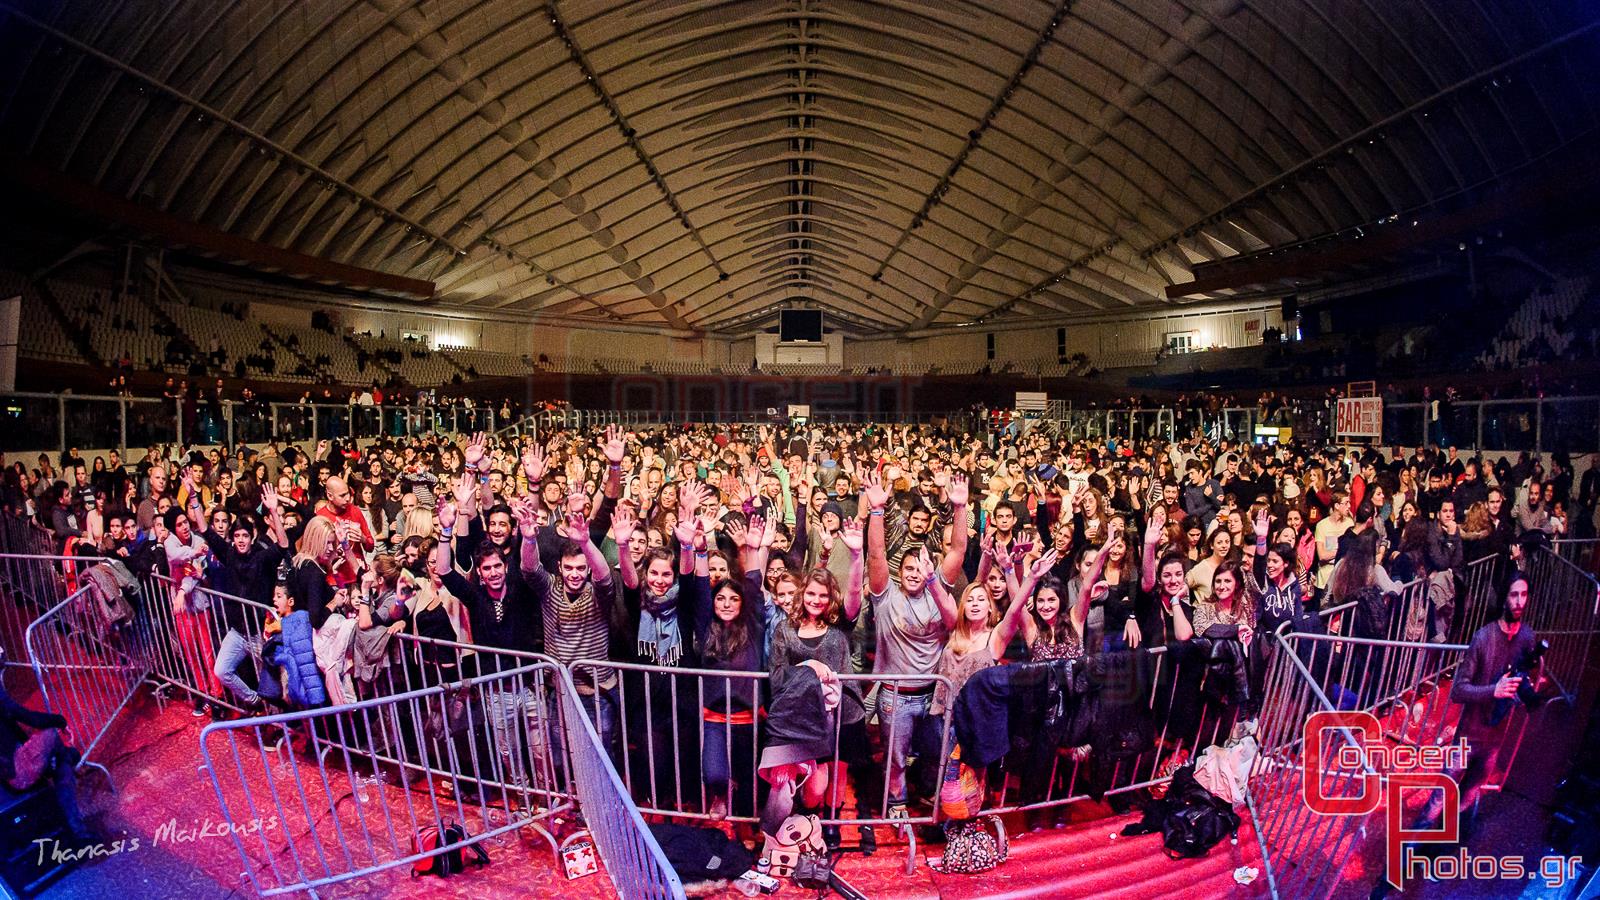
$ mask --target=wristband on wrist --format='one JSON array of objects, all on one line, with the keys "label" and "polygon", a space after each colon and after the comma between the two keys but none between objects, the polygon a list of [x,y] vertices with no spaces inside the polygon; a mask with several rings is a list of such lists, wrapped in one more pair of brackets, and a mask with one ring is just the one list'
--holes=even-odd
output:
[{"label": "wristband on wrist", "polygon": [[869,514],[872,516],[882,517],[886,512],[882,509],[872,509]]},{"label": "wristband on wrist", "polygon": [[452,528],[445,528],[441,527],[441,536],[447,538],[452,537]]}]

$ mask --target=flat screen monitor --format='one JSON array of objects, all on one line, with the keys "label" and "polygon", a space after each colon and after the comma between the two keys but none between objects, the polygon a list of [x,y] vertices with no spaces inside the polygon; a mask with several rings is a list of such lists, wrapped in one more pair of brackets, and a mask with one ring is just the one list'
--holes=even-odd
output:
[{"label": "flat screen monitor", "polygon": [[780,343],[798,342],[821,343],[823,335],[822,314],[820,310],[783,310],[780,314]]}]

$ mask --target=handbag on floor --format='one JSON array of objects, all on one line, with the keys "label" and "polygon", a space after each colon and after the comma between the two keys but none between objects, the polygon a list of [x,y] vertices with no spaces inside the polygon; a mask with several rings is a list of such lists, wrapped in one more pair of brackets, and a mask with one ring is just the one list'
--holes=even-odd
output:
[{"label": "handbag on floor", "polygon": [[946,845],[943,855],[936,865],[929,863],[936,871],[946,874],[974,874],[991,870],[1008,858],[1008,840],[1003,823],[998,816],[985,815],[961,821],[952,821],[945,824]]}]

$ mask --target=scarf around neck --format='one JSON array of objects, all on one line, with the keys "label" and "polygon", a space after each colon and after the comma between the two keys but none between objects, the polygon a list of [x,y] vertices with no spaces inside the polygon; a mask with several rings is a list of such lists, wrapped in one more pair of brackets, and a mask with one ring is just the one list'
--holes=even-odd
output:
[{"label": "scarf around neck", "polygon": [[648,588],[640,585],[640,617],[638,639],[638,649],[641,656],[650,659],[659,665],[675,666],[681,657],[682,644],[678,613],[679,583],[675,583],[661,596],[652,596]]}]

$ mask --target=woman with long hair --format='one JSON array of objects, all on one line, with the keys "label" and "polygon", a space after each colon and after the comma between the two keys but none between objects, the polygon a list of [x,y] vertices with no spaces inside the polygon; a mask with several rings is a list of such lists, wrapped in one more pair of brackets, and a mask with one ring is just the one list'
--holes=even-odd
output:
[{"label": "woman with long hair", "polygon": [[1225,525],[1218,523],[1206,538],[1207,555],[1193,566],[1188,573],[1188,583],[1197,602],[1207,598],[1211,589],[1212,577],[1219,566],[1231,557],[1234,549],[1232,537]]},{"label": "woman with long hair", "polygon": [[1210,596],[1195,603],[1193,623],[1184,622],[1176,627],[1179,639],[1186,640],[1194,636],[1206,636],[1215,625],[1236,626],[1238,638],[1248,649],[1255,638],[1256,610],[1250,596],[1249,582],[1240,562],[1229,560],[1220,564],[1213,575]]},{"label": "woman with long hair", "polygon": [[1076,509],[1073,516],[1075,539],[1075,546],[1085,546],[1098,547],[1104,543],[1104,531],[1108,514],[1104,496],[1098,489],[1085,485],[1078,493],[1076,500]]},{"label": "woman with long hair", "polygon": [[[1056,562],[1055,551],[1051,548],[1034,561],[1020,585],[1015,578],[1015,567],[1004,568],[1010,600],[1002,617],[987,588],[981,583],[969,584],[957,606],[957,617],[940,657],[938,673],[949,680],[949,685],[939,682],[929,713],[940,717],[973,673],[1004,661],[1007,647],[1019,628],[1025,628],[1035,585],[1045,578]],[[1080,621],[1077,625],[1079,634],[1083,625]]]},{"label": "woman with long hair", "polygon": [[[757,721],[761,714],[759,683],[755,678],[705,678],[700,708],[700,764],[708,798],[708,812],[713,821],[723,819],[732,807],[742,813],[747,809],[755,815],[755,785],[752,776],[736,779],[733,774],[744,771],[741,762],[754,759]],[[764,600],[750,595],[746,579],[711,580],[707,537],[704,527],[697,521],[690,537],[693,557],[692,569],[685,581],[690,604],[694,610],[696,635],[703,668],[731,672],[763,672]],[[756,515],[740,535],[747,549],[754,549],[770,537],[765,520]],[[736,781],[736,791],[729,790]]]},{"label": "woman with long hair", "polygon": [[1088,580],[1080,588],[1080,595],[1085,591],[1103,596],[1104,618],[1101,646],[1088,648],[1101,653],[1139,648],[1144,639],[1138,617],[1138,592],[1141,570],[1137,552],[1130,547],[1125,532],[1125,521],[1119,514],[1108,518],[1105,541],[1096,557],[1096,566]]},{"label": "woman with long hair", "polygon": [[332,572],[335,564],[342,556],[350,560],[354,570],[362,566],[357,543],[339,541],[333,521],[323,516],[313,516],[306,522],[290,564],[287,585],[296,611],[308,611],[313,628],[320,628],[332,610],[335,598]]},{"label": "woman with long hair", "polygon": [[1264,509],[1258,513],[1255,522],[1255,540],[1250,552],[1252,563],[1246,586],[1251,594],[1259,599],[1259,609],[1255,610],[1254,620],[1267,630],[1274,630],[1284,621],[1296,621],[1304,616],[1308,584],[1299,574],[1300,553],[1295,546],[1284,542],[1269,543],[1270,524],[1268,512]]},{"label": "woman with long hair", "polygon": [[[803,580],[797,604],[774,632],[769,656],[771,672],[812,659],[837,674],[850,674],[851,639],[849,630],[862,605],[865,578],[864,531],[858,520],[850,519],[841,530],[841,539],[851,556],[850,587],[844,592],[830,570],[824,567],[813,568]],[[824,764],[803,784],[796,803],[810,809],[836,805],[842,796],[839,786],[849,771],[856,784],[858,815],[865,816],[875,793],[867,784],[872,772],[865,710],[858,681],[841,681],[841,697],[835,716],[841,758],[831,757],[818,761]],[[869,827],[863,826],[861,840],[876,842]]]},{"label": "woman with long hair", "polygon": [[1186,619],[1192,617],[1193,597],[1187,581],[1189,560],[1178,548],[1170,547],[1164,552],[1160,548],[1161,535],[1171,533],[1173,522],[1167,521],[1165,508],[1158,505],[1152,509],[1150,520],[1146,525],[1144,556],[1140,580],[1141,597],[1145,599],[1143,617],[1154,641],[1163,644],[1175,639],[1174,626],[1177,614],[1184,614]]}]

